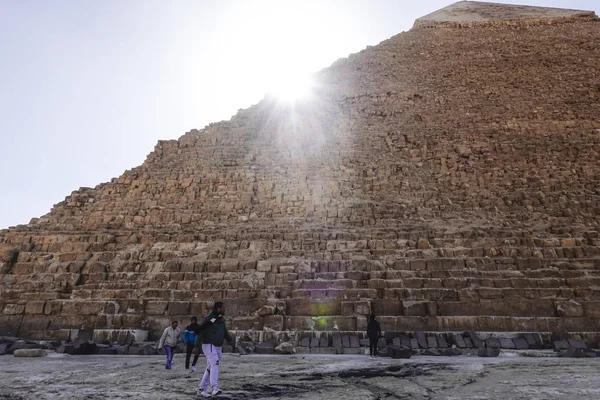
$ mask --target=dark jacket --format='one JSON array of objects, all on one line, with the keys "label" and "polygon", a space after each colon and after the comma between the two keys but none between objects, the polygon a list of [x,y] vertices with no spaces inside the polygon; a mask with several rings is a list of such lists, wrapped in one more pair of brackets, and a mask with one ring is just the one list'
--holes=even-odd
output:
[{"label": "dark jacket", "polygon": [[214,311],[213,311],[205,317],[198,326],[196,333],[196,339],[195,346],[200,348],[202,344],[211,344],[215,346],[221,347],[225,339],[229,342],[233,341],[229,333],[226,328],[224,316],[218,314]]},{"label": "dark jacket", "polygon": [[198,323],[192,323],[186,327],[184,331],[184,343],[190,343],[194,344],[196,339],[196,332],[198,329]]},{"label": "dark jacket", "polygon": [[367,327],[367,333],[368,337],[372,338],[376,338],[381,336],[381,331],[380,324],[377,320],[373,319],[369,319]]}]

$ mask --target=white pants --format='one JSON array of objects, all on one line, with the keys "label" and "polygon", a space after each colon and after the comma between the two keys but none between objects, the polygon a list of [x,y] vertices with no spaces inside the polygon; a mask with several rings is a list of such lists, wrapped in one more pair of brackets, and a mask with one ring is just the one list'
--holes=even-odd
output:
[{"label": "white pants", "polygon": [[202,350],[207,359],[207,363],[205,371],[202,379],[200,385],[200,389],[203,390],[207,388],[210,380],[210,385],[214,389],[218,389],[219,363],[222,357],[222,347],[215,346],[211,344],[202,344]]}]

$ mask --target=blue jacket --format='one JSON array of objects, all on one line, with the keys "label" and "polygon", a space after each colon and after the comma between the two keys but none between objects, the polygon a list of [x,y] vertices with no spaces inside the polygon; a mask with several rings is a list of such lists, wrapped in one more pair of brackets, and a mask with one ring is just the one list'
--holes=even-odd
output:
[{"label": "blue jacket", "polygon": [[198,329],[198,324],[196,323],[192,323],[185,328],[184,333],[184,343],[190,343],[194,344],[196,340],[196,332]]}]

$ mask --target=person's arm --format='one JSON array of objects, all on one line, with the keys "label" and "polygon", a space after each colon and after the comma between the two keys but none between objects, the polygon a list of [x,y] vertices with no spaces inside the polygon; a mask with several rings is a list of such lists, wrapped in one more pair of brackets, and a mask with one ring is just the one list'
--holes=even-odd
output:
[{"label": "person's arm", "polygon": [[167,336],[168,328],[166,328],[163,332],[163,333],[160,339],[158,347],[160,350],[163,347],[164,343],[165,340]]},{"label": "person's arm", "polygon": [[382,333],[380,324],[381,323],[377,322],[377,326],[378,334],[379,337],[382,337]]},{"label": "person's arm", "polygon": [[183,339],[184,343],[188,343],[189,339],[189,335],[190,333],[187,329],[185,330],[184,331]]}]

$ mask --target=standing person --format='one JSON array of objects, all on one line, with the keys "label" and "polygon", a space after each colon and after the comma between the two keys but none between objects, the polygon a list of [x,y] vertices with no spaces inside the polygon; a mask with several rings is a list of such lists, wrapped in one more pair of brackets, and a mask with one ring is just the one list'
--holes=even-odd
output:
[{"label": "standing person", "polygon": [[377,345],[378,341],[381,336],[381,332],[380,323],[376,320],[376,316],[372,313],[369,317],[367,328],[367,335],[369,339],[370,353],[371,359],[377,355]]},{"label": "standing person", "polygon": [[[185,370],[189,369],[190,360],[193,350],[195,346],[196,336],[196,332],[199,326],[197,322],[197,317],[193,316],[191,319],[191,324],[186,327],[184,331],[184,343],[186,347]],[[192,362],[192,366],[191,371],[194,372],[196,371],[196,364],[200,354],[196,353]]]},{"label": "standing person", "polygon": [[173,356],[178,342],[181,331],[178,327],[178,321],[173,320],[171,326],[166,328],[163,333],[159,342],[158,348],[160,349],[164,347],[166,352],[166,369],[171,369]]},{"label": "standing person", "polygon": [[[205,397],[215,396],[221,394],[218,382],[219,372],[219,362],[222,357],[222,346],[225,339],[231,344],[233,340],[226,328],[224,316],[225,310],[223,302],[216,302],[212,311],[202,321],[198,326],[195,348],[194,349],[194,354],[198,354],[200,346],[207,359],[207,365],[203,377],[199,386],[200,394]],[[208,391],[209,382],[213,392]]]}]

